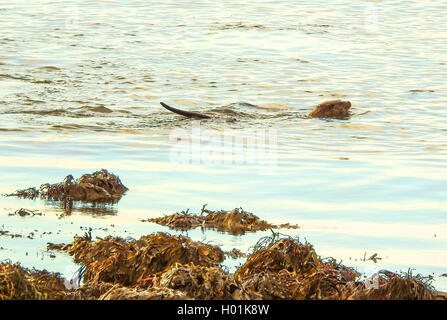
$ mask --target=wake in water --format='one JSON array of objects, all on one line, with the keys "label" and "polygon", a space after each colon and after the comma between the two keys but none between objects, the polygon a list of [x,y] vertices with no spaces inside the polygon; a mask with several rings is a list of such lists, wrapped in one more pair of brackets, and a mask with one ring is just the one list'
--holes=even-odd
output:
[{"label": "wake in water", "polygon": [[[317,106],[316,105],[315,109],[307,116],[317,118],[334,118],[345,119],[349,117],[349,110],[351,106],[351,102],[347,101],[335,100],[324,102]],[[187,111],[171,107],[163,102],[159,103],[166,109],[172,112],[189,118],[202,119],[211,119],[211,116],[202,113],[194,112]],[[237,120],[234,118],[227,118],[226,121],[229,122],[233,122]],[[254,105],[246,104],[252,107],[257,107]]]},{"label": "wake in water", "polygon": [[[7,110],[0,113],[3,117],[13,116],[22,118],[22,126],[19,130],[26,131],[80,130],[89,130],[107,132],[120,132],[124,130],[140,131],[149,128],[167,128],[180,127],[189,125],[188,118],[200,119],[203,126],[216,126],[233,128],[267,126],[276,126],[280,127],[287,123],[302,119],[307,119],[310,115],[285,105],[256,105],[245,102],[239,102],[209,109],[200,109],[196,111],[187,111],[171,107],[165,104],[165,108],[184,117],[148,108],[146,112],[135,112],[119,109],[108,108],[104,106],[83,106],[79,108],[55,109],[47,109],[43,108],[35,109]],[[315,117],[345,119],[349,117],[348,110],[350,106],[350,102],[340,102],[340,115],[329,110],[313,110],[318,113]],[[0,130],[15,130],[19,128],[0,128]],[[319,107],[326,106],[322,103]],[[7,125],[8,121],[2,124]]]}]

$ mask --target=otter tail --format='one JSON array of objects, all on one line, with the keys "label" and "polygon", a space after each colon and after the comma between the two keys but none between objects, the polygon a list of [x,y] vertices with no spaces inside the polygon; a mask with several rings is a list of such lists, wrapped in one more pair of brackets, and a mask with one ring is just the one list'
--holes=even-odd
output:
[{"label": "otter tail", "polygon": [[212,117],[209,116],[204,114],[194,112],[186,111],[174,108],[162,102],[159,103],[166,109],[174,113],[190,118],[204,119],[208,119]]}]

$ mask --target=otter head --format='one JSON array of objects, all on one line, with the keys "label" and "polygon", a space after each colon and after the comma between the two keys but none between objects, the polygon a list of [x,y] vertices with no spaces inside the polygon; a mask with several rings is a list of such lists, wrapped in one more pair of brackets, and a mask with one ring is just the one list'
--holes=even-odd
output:
[{"label": "otter head", "polygon": [[349,116],[349,110],[352,104],[348,101],[336,100],[331,101],[323,102],[314,109],[309,115],[310,117],[323,118],[345,118]]}]

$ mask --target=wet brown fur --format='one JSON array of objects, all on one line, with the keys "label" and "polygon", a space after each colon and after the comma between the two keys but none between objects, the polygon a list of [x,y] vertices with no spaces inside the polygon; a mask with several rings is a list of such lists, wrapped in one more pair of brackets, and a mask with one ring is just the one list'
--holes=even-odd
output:
[{"label": "wet brown fur", "polygon": [[309,115],[310,117],[319,118],[345,118],[349,116],[349,110],[352,104],[348,101],[336,100],[331,101],[323,102],[314,109]]}]

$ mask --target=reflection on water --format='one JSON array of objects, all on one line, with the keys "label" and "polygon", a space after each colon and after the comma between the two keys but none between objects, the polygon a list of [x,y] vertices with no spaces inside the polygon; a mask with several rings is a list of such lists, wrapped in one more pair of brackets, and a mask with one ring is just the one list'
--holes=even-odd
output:
[{"label": "reflection on water", "polygon": [[[215,210],[241,207],[272,223],[297,223],[302,229],[282,232],[308,239],[322,256],[332,256],[362,270],[385,268],[402,271],[414,266],[417,272],[436,275],[435,287],[447,291],[447,281],[437,275],[447,272],[446,137],[447,132],[446,89],[447,67],[445,5],[439,2],[331,1],[254,1],[243,3],[232,1],[121,1],[31,2],[23,0],[0,4],[0,31],[0,125],[0,193],[57,180],[69,174],[76,176],[104,168],[119,175],[130,191],[114,206],[73,205],[71,211],[57,203],[0,197],[0,225],[3,230],[25,235],[34,233],[33,239],[0,237],[0,259],[9,258],[27,265],[67,273],[73,269],[72,258],[59,253],[52,259],[46,249],[46,242],[67,242],[90,227],[94,236],[116,235],[133,237],[169,229],[138,220],[188,209],[197,211],[205,204]],[[211,113],[212,119],[201,121],[201,143],[209,146],[211,135],[217,141],[198,162],[172,161],[172,151],[179,143],[172,131],[182,129],[188,141],[195,141],[194,123],[160,108],[160,100],[182,109]],[[243,141],[243,161],[229,161],[223,137],[232,136],[232,145],[249,130],[275,130],[275,170],[266,173],[264,159],[247,157],[254,141]],[[208,240],[229,250],[235,247],[247,252],[264,233],[230,236],[211,231],[193,230],[188,233],[194,240]],[[346,120],[324,120],[303,118],[316,104],[329,99],[351,100],[353,116]],[[7,215],[22,207],[43,212],[44,216],[20,217]],[[373,266],[359,260],[376,252],[383,259]],[[229,117],[236,118],[236,122],[224,121]]]},{"label": "reflection on water", "polygon": [[80,202],[75,202],[71,200],[65,201],[44,201],[44,205],[53,207],[55,209],[60,209],[61,215],[82,214],[98,216],[112,215],[116,215],[118,211],[116,205],[117,204],[102,204],[98,203],[88,204]]}]

